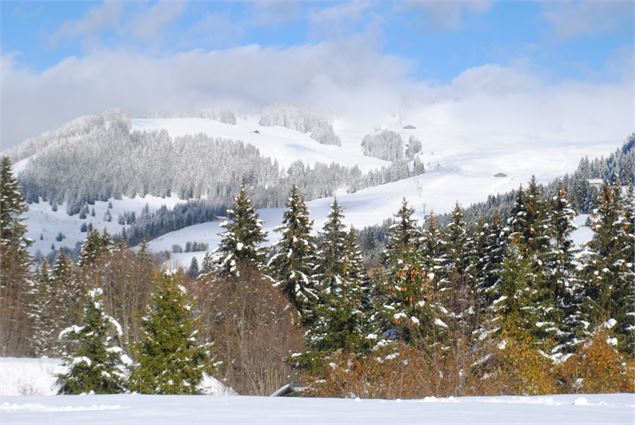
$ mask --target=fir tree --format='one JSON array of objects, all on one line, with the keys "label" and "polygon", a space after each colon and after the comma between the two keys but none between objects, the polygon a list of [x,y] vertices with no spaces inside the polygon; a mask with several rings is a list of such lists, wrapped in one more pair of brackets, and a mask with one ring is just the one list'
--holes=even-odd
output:
[{"label": "fir tree", "polygon": [[444,333],[448,326],[440,316],[446,311],[442,307],[438,306],[430,272],[423,268],[420,255],[421,233],[417,227],[416,221],[412,216],[414,211],[404,200],[400,209],[396,215],[396,223],[389,228],[388,240],[385,252],[386,278],[390,291],[390,298],[388,303],[385,307],[390,322],[389,337],[393,338],[397,337],[407,341],[414,341],[423,336],[429,341],[437,341],[438,334]]},{"label": "fir tree", "polygon": [[347,266],[342,261],[344,254],[346,234],[345,226],[342,221],[343,217],[342,209],[335,199],[331,207],[319,239],[315,277],[319,282],[319,290],[326,294],[337,293],[341,284]]},{"label": "fir tree", "polygon": [[619,184],[611,185],[605,182],[598,197],[598,207],[593,211],[591,228],[594,232],[594,237],[588,244],[588,252],[585,267],[584,305],[586,306],[586,316],[593,329],[598,325],[611,319],[617,320],[617,324],[614,331],[618,339],[618,347],[621,351],[632,353],[634,344],[635,328],[633,321],[635,283],[633,277],[633,261],[625,257],[630,251],[630,237],[628,232],[629,224],[625,223],[626,216],[622,203]]},{"label": "fir tree", "polygon": [[496,298],[492,304],[492,321],[488,328],[489,334],[497,338],[504,335],[521,333],[535,335],[537,331],[537,325],[539,318],[535,308],[536,293],[532,289],[533,278],[531,274],[532,260],[523,254],[521,244],[515,241],[521,237],[516,235],[507,246],[502,266],[500,282],[492,288]]},{"label": "fir tree", "polygon": [[196,323],[192,315],[192,308],[181,279],[178,275],[162,275],[157,276],[155,287],[148,313],[142,322],[143,334],[137,352],[138,365],[134,367],[130,380],[132,390],[147,394],[197,394],[199,385],[203,378],[203,373],[211,370],[208,347],[196,344]]},{"label": "fir tree", "polygon": [[304,200],[297,187],[293,186],[290,192],[283,218],[283,225],[275,230],[281,233],[281,238],[273,248],[273,254],[268,265],[272,276],[292,303],[304,318],[310,317],[312,310],[318,299],[314,277],[315,241],[311,235],[312,223]]},{"label": "fir tree", "polygon": [[307,332],[307,342],[310,347],[320,352],[331,353],[337,350],[343,350],[351,352],[361,352],[367,347],[369,341],[365,338],[368,328],[368,322],[363,309],[365,276],[363,271],[361,254],[356,242],[357,234],[352,228],[346,235],[343,244],[343,255],[341,259],[342,268],[339,283],[332,292],[326,292],[322,293],[321,303],[317,311],[317,319]]},{"label": "fir tree", "polygon": [[239,267],[254,267],[259,270],[264,269],[265,259],[265,253],[260,244],[266,240],[266,233],[262,229],[262,222],[258,217],[256,210],[248,197],[246,188],[242,186],[234,201],[234,208],[227,211],[228,220],[220,225],[226,229],[219,244],[216,261],[216,270],[219,275],[239,275]]},{"label": "fir tree", "polygon": [[99,394],[105,394],[120,393],[124,391],[127,372],[126,366],[130,361],[116,341],[122,336],[121,327],[115,319],[104,313],[102,302],[102,290],[98,288],[89,291],[88,298],[84,311],[82,325],[75,325],[65,329],[60,334],[60,339],[71,341],[73,347],[72,354],[63,357],[69,372],[58,375],[59,394],[79,394],[93,392]]},{"label": "fir tree", "polygon": [[556,330],[554,336],[560,343],[555,349],[560,352],[574,352],[578,325],[581,319],[580,310],[580,300],[581,288],[580,283],[576,276],[576,269],[574,255],[574,244],[571,238],[571,233],[576,227],[573,221],[576,215],[569,200],[564,184],[560,183],[556,194],[552,198],[550,204],[551,221],[550,226],[550,244],[545,258],[546,284],[550,300],[550,320]]},{"label": "fir tree", "polygon": [[197,277],[199,273],[199,269],[197,257],[193,256],[187,273],[189,277],[195,278]]},{"label": "fir tree", "polygon": [[81,267],[94,265],[101,255],[110,250],[114,244],[109,234],[105,230],[102,235],[98,231],[90,230],[80,249],[78,264]]},{"label": "fir tree", "polygon": [[452,218],[445,230],[443,264],[443,278],[439,283],[445,306],[451,313],[455,323],[453,325],[465,326],[469,334],[475,325],[474,320],[475,316],[474,301],[474,283],[472,275],[472,268],[470,262],[471,252],[475,243],[468,233],[467,225],[464,220],[463,211],[457,202],[452,212]]},{"label": "fir tree", "polygon": [[11,161],[8,156],[3,156],[0,165],[0,336],[0,355],[26,355],[30,349],[28,341],[29,327],[27,310],[25,306],[29,304],[30,282],[30,257],[28,249],[32,241],[25,237],[27,229],[23,222],[23,215],[27,210],[25,199],[20,192],[19,184],[13,174]]}]

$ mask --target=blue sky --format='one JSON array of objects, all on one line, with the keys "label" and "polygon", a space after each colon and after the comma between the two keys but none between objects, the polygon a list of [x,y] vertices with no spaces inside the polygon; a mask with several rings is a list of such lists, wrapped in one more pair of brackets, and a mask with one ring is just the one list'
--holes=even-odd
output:
[{"label": "blue sky", "polygon": [[[250,44],[283,47],[315,43],[339,37],[348,37],[367,33],[373,35],[383,52],[412,60],[412,78],[449,81],[465,69],[487,63],[509,64],[519,61],[527,62],[550,78],[616,78],[610,64],[624,50],[633,49],[633,3],[613,1],[599,2],[529,2],[515,1],[451,2],[445,5],[433,1],[413,2],[366,1],[348,2],[276,2],[200,1],[188,3],[169,2],[163,20],[143,33],[134,34],[135,21],[152,9],[160,7],[161,2],[134,2],[116,3],[110,16],[89,24],[90,16],[108,9],[102,2],[82,1],[15,2],[2,1],[2,52],[16,54],[17,61],[35,70],[43,70],[70,56],[82,56],[92,49],[134,49],[159,55],[194,49],[215,50]],[[86,23],[86,28],[72,30],[72,25]]]},{"label": "blue sky", "polygon": [[[589,95],[588,102],[613,90],[626,90],[632,105],[634,18],[635,1],[563,0],[556,1],[472,0],[456,1],[408,0],[298,1],[290,0],[226,1],[105,1],[1,1],[1,7],[2,89],[2,143],[10,145],[80,115],[120,107],[138,115],[150,110],[181,110],[220,104],[235,108],[257,108],[279,102],[298,103],[339,114],[355,111],[370,117],[483,91],[489,96],[500,97],[514,91],[525,97],[542,90],[562,96],[561,90]],[[526,99],[523,105],[534,104],[535,100]]]}]

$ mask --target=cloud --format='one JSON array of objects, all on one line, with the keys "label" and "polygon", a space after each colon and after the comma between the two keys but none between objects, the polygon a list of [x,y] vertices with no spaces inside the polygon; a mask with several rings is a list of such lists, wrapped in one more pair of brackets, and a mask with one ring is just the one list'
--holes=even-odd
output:
[{"label": "cloud", "polygon": [[402,58],[381,53],[379,47],[363,37],[283,48],[252,45],[213,51],[196,50],[168,55],[152,55],[124,50],[96,50],[83,57],[71,57],[41,72],[22,67],[12,55],[3,55],[0,72],[1,139],[5,148],[81,115],[96,113],[113,108],[123,108],[138,117],[149,111],[181,112],[204,107],[226,107],[241,112],[254,112],[271,103],[289,103],[305,106],[356,122],[369,130],[385,123],[388,115],[398,113],[442,139],[449,137],[468,138],[478,133],[487,137],[498,134],[502,143],[512,143],[520,137],[540,136],[573,143],[581,140],[614,141],[618,144],[633,128],[633,82],[631,77],[610,83],[570,82],[549,82],[532,72],[529,66],[506,66],[487,64],[465,70],[447,84],[437,85],[413,78],[413,63]]},{"label": "cloud", "polygon": [[365,11],[366,11],[375,4],[369,0],[359,0],[345,3],[339,4],[321,9],[314,10],[310,15],[310,20],[316,23],[324,23],[348,21],[356,21],[362,18]]},{"label": "cloud", "polygon": [[545,2],[543,14],[545,18],[552,26],[558,37],[565,39],[583,35],[591,35],[603,33],[630,24],[631,34],[635,10],[635,4],[630,0],[618,0],[608,1],[586,0],[574,2],[562,0],[563,1]]},{"label": "cloud", "polygon": [[[95,113],[112,108],[123,108],[137,115],[150,110],[176,111],[218,105],[242,109],[259,108],[272,103],[287,102],[345,113],[351,109],[367,112],[397,108],[409,70],[409,62],[396,57],[383,55],[368,45],[368,40],[356,39],[349,42],[312,44],[285,48],[268,48],[252,45],[209,52],[198,50],[169,55],[155,56],[129,51],[93,51],[83,57],[71,57],[39,73],[18,65],[12,56],[3,55],[0,84],[2,113],[1,140],[11,145],[80,115]],[[358,99],[368,99],[358,105]]]},{"label": "cloud", "polygon": [[114,27],[118,24],[122,11],[122,2],[115,0],[105,0],[101,5],[91,8],[83,19],[72,21],[68,21],[63,24],[55,34],[56,37],[63,38],[73,38],[85,36],[93,36],[107,29]]},{"label": "cloud", "polygon": [[143,40],[150,40],[161,34],[165,27],[179,19],[185,11],[187,5],[184,0],[159,0],[152,6],[145,10],[139,11],[127,30],[136,37]]},{"label": "cloud", "polygon": [[300,1],[296,0],[254,0],[248,3],[251,7],[249,23],[254,26],[272,26],[279,25],[290,22],[300,17],[301,13]]},{"label": "cloud", "polygon": [[431,26],[438,29],[455,29],[460,27],[463,19],[466,14],[480,14],[486,12],[492,5],[492,0],[448,0],[444,1],[440,0],[409,0],[404,3],[407,8],[423,12],[424,20]]}]

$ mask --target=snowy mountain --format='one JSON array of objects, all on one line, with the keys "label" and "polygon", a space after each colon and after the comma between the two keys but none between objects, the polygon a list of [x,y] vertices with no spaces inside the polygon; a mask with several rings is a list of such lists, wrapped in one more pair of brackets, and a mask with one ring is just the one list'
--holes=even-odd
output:
[{"label": "snowy mountain", "polygon": [[[484,200],[490,195],[508,192],[535,175],[540,182],[546,182],[574,170],[581,158],[599,156],[614,150],[619,141],[564,140],[548,135],[526,135],[477,131],[465,135],[447,126],[421,118],[414,112],[407,117],[393,117],[371,128],[367,125],[335,119],[331,121],[298,109],[268,109],[261,116],[224,113],[197,114],[192,117],[131,118],[121,111],[79,118],[60,128],[27,141],[8,152],[16,161],[15,169],[32,203],[26,221],[33,244],[31,252],[46,254],[63,246],[73,247],[84,238],[87,226],[119,234],[125,226],[123,216],[157,211],[163,205],[170,209],[191,199],[203,199],[219,209],[229,206],[240,184],[247,184],[268,230],[270,243],[278,236],[271,231],[280,224],[283,203],[290,184],[297,184],[305,192],[316,228],[320,227],[335,195],[344,209],[346,223],[359,228],[380,223],[396,212],[402,199],[406,197],[417,210],[418,219],[428,212],[445,213],[457,202],[465,206]],[[171,250],[174,245],[185,246],[186,242],[205,242],[212,250],[218,240],[218,222],[193,225],[161,236],[149,243],[154,250]],[[315,140],[314,128],[331,128],[339,144]],[[188,264],[191,257],[205,253],[176,253],[173,257],[178,264]],[[425,174],[412,168],[421,163]]]}]

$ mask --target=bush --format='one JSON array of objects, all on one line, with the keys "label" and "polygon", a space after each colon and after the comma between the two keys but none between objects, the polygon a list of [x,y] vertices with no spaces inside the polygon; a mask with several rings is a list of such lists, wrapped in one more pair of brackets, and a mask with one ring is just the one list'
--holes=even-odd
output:
[{"label": "bush", "polygon": [[285,361],[292,353],[302,349],[302,329],[293,321],[297,315],[280,290],[258,272],[251,270],[242,270],[238,278],[217,279],[203,276],[195,285],[198,296],[198,303],[201,313],[202,327],[208,334],[204,338],[215,341],[214,350],[216,358],[222,361],[218,376],[224,382],[240,394],[257,395],[269,395],[283,385],[295,381],[294,371]]},{"label": "bush", "polygon": [[599,329],[586,343],[581,345],[577,352],[560,365],[557,370],[562,391],[568,393],[594,393],[635,392],[635,368],[632,360],[628,361],[609,343],[610,337],[609,332],[605,329]]}]

